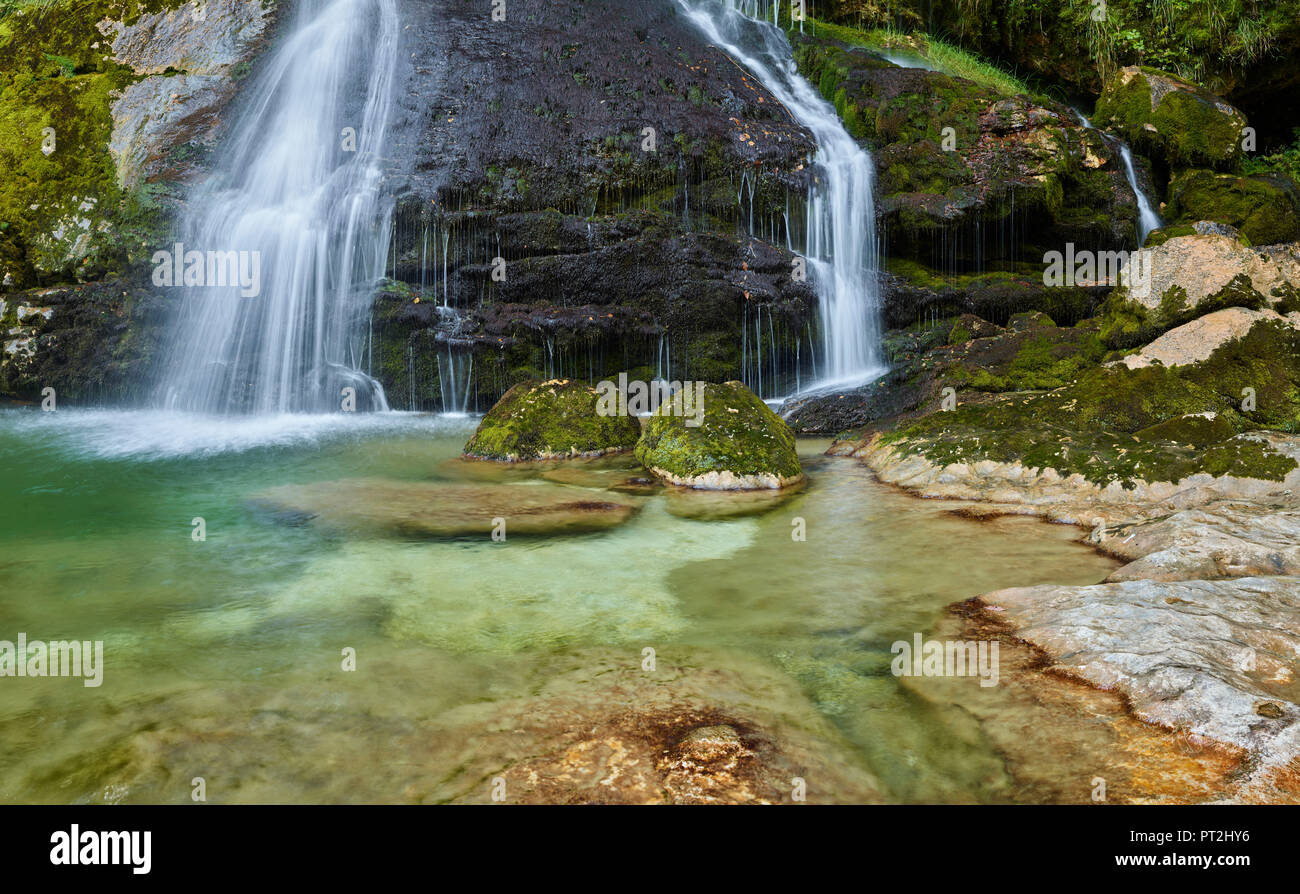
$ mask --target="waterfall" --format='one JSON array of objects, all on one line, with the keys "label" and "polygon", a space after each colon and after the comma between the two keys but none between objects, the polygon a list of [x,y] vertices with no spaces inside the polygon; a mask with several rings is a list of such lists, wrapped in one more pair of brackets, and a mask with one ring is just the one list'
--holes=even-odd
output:
[{"label": "waterfall", "polygon": [[[1105,142],[1119,153],[1128,184],[1134,194],[1139,214],[1137,225],[1137,246],[1140,250],[1151,231],[1163,225],[1163,222],[1153,207],[1149,198],[1142,189],[1138,181],[1130,147],[1122,140],[1112,135],[1097,130]],[[1075,108],[1074,113],[1084,127],[1091,130],[1096,130],[1088,118]]]},{"label": "waterfall", "polygon": [[[353,387],[357,409],[388,409],[382,389],[375,380],[348,363],[348,332],[365,324],[374,285],[384,272],[390,232],[391,202],[381,190],[381,170],[399,36],[396,0],[300,0],[287,34],[260,64],[259,74],[243,88],[240,111],[210,177],[196,187],[180,229],[187,274],[182,299],[176,326],[167,344],[159,399],[167,407],[204,412],[320,412],[340,409],[344,388]],[[212,285],[212,255],[223,252],[252,258],[260,274],[260,289],[252,295],[236,286]],[[188,256],[208,256],[207,281],[191,282]]]},{"label": "waterfall", "polygon": [[833,107],[798,73],[786,35],[765,17],[766,4],[755,0],[677,0],[680,7],[706,38],[759,80],[814,138],[818,148],[812,163],[813,176],[807,200],[805,251],[819,301],[823,348],[817,387],[864,382],[884,372],[880,345],[879,292],[873,194],[874,168],[869,154],[848,134]]},{"label": "waterfall", "polygon": [[1137,247],[1142,248],[1149,233],[1154,229],[1162,225],[1161,218],[1154,210],[1149,199],[1138,182],[1129,146],[1122,141],[1116,140],[1117,146],[1130,188],[1134,193],[1139,213]]}]

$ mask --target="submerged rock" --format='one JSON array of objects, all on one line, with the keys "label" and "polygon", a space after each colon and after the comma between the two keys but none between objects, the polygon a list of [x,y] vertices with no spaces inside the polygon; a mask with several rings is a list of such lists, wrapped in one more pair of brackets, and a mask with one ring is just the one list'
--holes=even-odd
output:
[{"label": "submerged rock", "polygon": [[637,419],[626,416],[605,416],[598,412],[598,391],[587,384],[563,379],[543,382],[524,382],[512,387],[485,416],[465,448],[465,455],[484,459],[512,462],[602,455],[633,449],[642,431]]},{"label": "submerged rock", "polygon": [[275,487],[257,494],[252,501],[256,507],[289,521],[308,521],[331,528],[408,536],[440,537],[492,534],[501,518],[506,534],[565,534],[601,530],[626,522],[638,508],[625,500],[593,499],[588,491],[553,485],[526,486],[435,483],[386,479],[354,479]]},{"label": "submerged rock", "polygon": [[792,431],[770,408],[739,381],[702,385],[693,391],[679,391],[652,415],[636,448],[636,457],[660,478],[677,485],[713,490],[744,490],[784,488],[804,480]]},{"label": "submerged rock", "polygon": [[666,510],[674,516],[706,521],[721,520],[763,514],[783,505],[804,488],[801,482],[784,488],[740,491],[724,491],[693,488],[669,488],[666,498]]},{"label": "submerged rock", "polygon": [[[49,792],[44,800],[135,803],[188,803],[193,766],[206,767],[228,782],[210,795],[219,803],[493,803],[494,793],[510,804],[795,803],[796,777],[806,781],[806,803],[882,803],[885,789],[839,732],[788,677],[744,651],[677,649],[653,674],[642,670],[637,649],[585,649],[559,656],[531,655],[510,665],[518,679],[480,699],[466,701],[458,685],[428,687],[428,680],[461,680],[477,666],[488,679],[502,668],[501,658],[476,666],[473,658],[381,642],[366,652],[369,669],[342,682],[305,669],[273,682],[253,677],[221,690],[178,685],[156,698],[123,700],[83,721],[94,734],[69,738],[65,749],[41,753],[6,775],[26,791]],[[400,760],[375,760],[385,748],[405,756]]]},{"label": "submerged rock", "polygon": [[1300,752],[1300,705],[1296,704],[1300,646],[1300,577],[1257,577],[1223,581],[1200,580],[1176,582],[1130,581],[1086,587],[1038,586],[997,591],[981,598],[1022,636],[1051,654],[1056,667],[1102,688],[1122,688],[1140,719],[1249,749],[1265,766],[1288,762]]}]

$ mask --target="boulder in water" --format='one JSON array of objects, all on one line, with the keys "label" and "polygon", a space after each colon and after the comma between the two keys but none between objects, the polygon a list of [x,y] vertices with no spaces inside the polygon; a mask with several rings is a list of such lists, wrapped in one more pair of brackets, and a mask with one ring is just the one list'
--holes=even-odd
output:
[{"label": "boulder in water", "polygon": [[804,480],[792,430],[761,400],[738,380],[719,384],[700,384],[696,389],[678,392],[651,416],[635,452],[638,459],[659,477],[676,485],[713,490],[746,490],[784,488]]},{"label": "boulder in water", "polygon": [[511,462],[597,456],[633,449],[642,429],[636,419],[627,416],[601,415],[597,408],[599,393],[586,383],[560,379],[543,382],[523,382],[510,389],[485,416],[465,448],[465,455],[482,459]]},{"label": "boulder in water", "polygon": [[503,519],[506,535],[568,534],[604,530],[628,520],[638,508],[630,502],[608,498],[594,499],[588,491],[552,485],[525,485],[452,484],[388,479],[362,478],[280,486],[256,494],[253,505],[284,519],[309,522],[332,529],[416,537],[446,537],[493,534],[498,519]]}]

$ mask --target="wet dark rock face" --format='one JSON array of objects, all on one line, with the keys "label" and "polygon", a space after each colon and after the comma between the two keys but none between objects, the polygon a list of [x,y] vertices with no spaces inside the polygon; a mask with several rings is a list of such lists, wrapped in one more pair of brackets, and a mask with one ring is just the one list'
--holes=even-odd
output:
[{"label": "wet dark rock face", "polygon": [[[770,197],[779,184],[801,188],[805,176],[801,167],[814,147],[809,137],[765,89],[716,48],[708,46],[670,2],[516,0],[503,21],[492,21],[489,6],[455,5],[434,11],[425,3],[406,0],[401,8],[410,59],[399,94],[399,109],[389,149],[413,196],[446,202],[453,193],[463,193],[461,210],[544,209],[583,212],[583,202],[604,201],[594,190],[623,190],[657,169],[666,171],[679,156],[701,163],[709,150],[731,169],[742,163],[757,168]],[[655,127],[659,141],[655,154],[640,150],[644,127]]]},{"label": "wet dark rock face", "polygon": [[44,388],[54,388],[57,402],[131,404],[143,402],[149,391],[170,305],[169,299],[152,290],[127,281],[111,280],[102,282],[10,293],[0,299],[0,324],[5,334],[0,341],[0,398],[40,402]]},{"label": "wet dark rock face", "polygon": [[[391,393],[394,407],[439,408],[452,361],[466,369],[473,354],[469,407],[484,409],[512,383],[528,378],[574,375],[600,378],[628,370],[721,381],[741,375],[743,325],[761,313],[764,339],[775,340],[778,353],[792,356],[795,341],[808,339],[816,299],[809,282],[795,280],[786,241],[786,214],[800,235],[809,159],[816,148],[809,136],[764,88],[720,51],[706,44],[671,2],[517,2],[510,3],[505,21],[492,21],[490,6],[457,6],[434,13],[425,3],[403,3],[404,46],[389,151],[389,187],[398,195],[390,275],[402,283],[382,294],[374,316],[375,374]],[[411,313],[417,300],[448,307],[440,313]]]},{"label": "wet dark rock face", "polygon": [[869,49],[847,45],[829,37],[806,34],[795,38],[794,52],[801,71],[838,110],[849,132],[872,151],[878,174],[876,202],[888,252],[948,273],[993,270],[1040,259],[1044,250],[1068,241],[1092,248],[1120,248],[1135,241],[1136,208],[1117,157],[1097,132],[1083,127],[1068,107],[1051,101],[1003,95],[991,88],[937,71],[898,67]]}]

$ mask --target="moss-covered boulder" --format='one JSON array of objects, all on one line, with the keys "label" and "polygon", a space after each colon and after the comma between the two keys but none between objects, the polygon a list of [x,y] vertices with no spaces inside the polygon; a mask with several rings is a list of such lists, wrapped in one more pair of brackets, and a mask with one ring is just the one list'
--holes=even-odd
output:
[{"label": "moss-covered boulder", "polygon": [[1117,159],[1096,131],[1085,128],[1066,106],[938,71],[896,66],[866,47],[847,42],[870,39],[867,34],[842,27],[831,31],[839,40],[815,33],[791,34],[798,68],[838,110],[847,130],[872,150],[879,177],[876,189],[877,210],[889,231],[890,255],[925,262],[932,258],[935,240],[945,239],[948,264],[987,270],[995,261],[1013,261],[1001,228],[1016,225],[1024,256],[1035,256],[1066,241],[1103,246],[1131,241],[1136,212]]},{"label": "moss-covered boulder", "polygon": [[804,479],[792,430],[761,400],[740,382],[734,381],[718,384],[701,384],[692,389],[683,389],[663,404],[649,420],[635,451],[638,459],[659,477],[676,485],[715,490],[746,490],[780,488],[799,483]]},{"label": "moss-covered boulder", "polygon": [[1142,482],[1179,482],[1197,473],[1280,481],[1296,468],[1296,460],[1273,449],[1267,439],[1256,435],[1261,429],[1291,434],[1300,431],[1300,332],[1281,319],[1258,320],[1245,334],[1221,343],[1208,358],[1183,366],[1144,365],[1134,369],[1121,365],[1090,369],[1068,386],[1040,394],[1014,394],[995,401],[960,401],[956,409],[902,422],[881,441],[903,453],[920,455],[941,468],[954,464],[972,467],[983,461],[1021,465],[1024,469],[1054,470],[1060,479],[1073,476],[1102,487],[1115,484],[1130,490]]},{"label": "moss-covered boulder", "polygon": [[1300,237],[1300,189],[1287,175],[1275,172],[1244,176],[1199,169],[1189,169],[1175,176],[1170,184],[1166,218],[1175,224],[1193,224],[1207,219],[1233,226],[1251,245],[1267,245],[1293,241]]},{"label": "moss-covered boulder", "polygon": [[1150,68],[1129,66],[1121,69],[1109,80],[1097,102],[1093,121],[1097,126],[1118,131],[1140,152],[1163,158],[1173,167],[1198,166],[1229,168],[1236,165],[1242,154],[1242,141],[1246,118],[1240,111],[1203,88],[1170,74]]},{"label": "moss-covered boulder", "polygon": [[599,391],[584,383],[568,380],[552,380],[543,382],[523,382],[511,388],[483,418],[463,452],[469,457],[511,462],[601,455],[629,450],[636,445],[642,431],[637,419],[626,416],[603,415],[598,412]]},{"label": "moss-covered boulder", "polygon": [[1209,232],[1202,222],[1195,225],[1193,234],[1170,237],[1144,253],[1146,259],[1136,269],[1137,275],[1130,277],[1132,260],[1120,274],[1127,286],[1115,290],[1100,309],[1102,339],[1109,348],[1124,350],[1142,346],[1170,329],[1224,308],[1271,309],[1283,314],[1300,308],[1294,283],[1300,282],[1300,262],[1293,243],[1251,248],[1232,236]]}]

